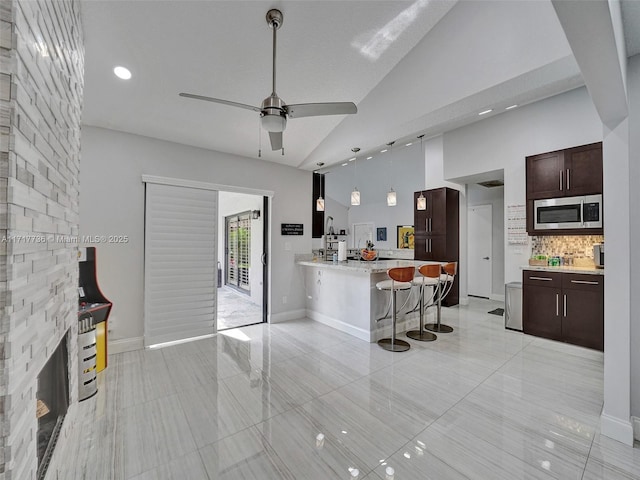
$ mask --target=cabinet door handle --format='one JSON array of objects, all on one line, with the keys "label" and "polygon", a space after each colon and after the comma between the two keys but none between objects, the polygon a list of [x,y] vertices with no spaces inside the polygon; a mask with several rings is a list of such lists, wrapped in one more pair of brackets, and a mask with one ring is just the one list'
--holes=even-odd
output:
[{"label": "cabinet door handle", "polygon": [[595,281],[589,281],[575,280],[571,280],[571,283],[580,284],[595,285],[599,285],[599,282]]},{"label": "cabinet door handle", "polygon": [[566,169],[566,178],[567,190],[570,190],[570,169]]},{"label": "cabinet door handle", "polygon": [[429,218],[426,218],[425,221],[425,231],[428,232],[429,232]]},{"label": "cabinet door handle", "polygon": [[563,189],[563,170],[560,170],[559,175],[559,187],[562,192]]},{"label": "cabinet door handle", "polygon": [[428,239],[429,243],[429,250],[427,251],[431,252],[432,250],[432,239]]},{"label": "cabinet door handle", "polygon": [[430,217],[428,220],[428,231],[431,232],[432,230],[432,220]]},{"label": "cabinet door handle", "polygon": [[566,317],[567,315],[567,297],[565,293],[563,296],[563,316]]},{"label": "cabinet door handle", "polygon": [[547,277],[542,277],[534,276],[530,276],[529,279],[534,280],[548,281],[552,281],[554,279]]},{"label": "cabinet door handle", "polygon": [[557,292],[556,297],[556,316],[559,316],[559,295]]}]

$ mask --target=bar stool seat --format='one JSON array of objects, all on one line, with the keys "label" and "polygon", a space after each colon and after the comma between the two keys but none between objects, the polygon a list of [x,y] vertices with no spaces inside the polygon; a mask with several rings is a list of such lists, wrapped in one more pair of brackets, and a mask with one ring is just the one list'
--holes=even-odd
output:
[{"label": "bar stool seat", "polygon": [[[426,264],[420,266],[418,270],[422,276],[418,276],[413,279],[412,284],[420,288],[419,312],[420,310],[419,330],[413,330],[406,333],[407,337],[420,341],[433,341],[437,339],[437,336],[431,332],[425,331],[423,326],[424,320],[424,311],[432,302],[436,295],[439,295],[441,266],[434,264]],[[432,295],[426,303],[424,300],[424,290],[426,286],[433,286]]]},{"label": "bar stool seat", "polygon": [[[441,266],[442,271],[439,277],[440,281],[440,290],[438,298],[438,304],[440,305],[442,300],[447,296],[451,289],[457,272],[457,262],[451,262]],[[441,323],[440,313],[438,315],[436,323],[427,324],[423,327],[433,332],[444,333],[449,333],[453,332],[453,327]]]},{"label": "bar stool seat", "polygon": [[416,268],[412,266],[410,267],[398,267],[389,269],[387,272],[389,279],[381,281],[376,284],[376,288],[380,290],[387,290],[391,292],[392,304],[392,330],[390,338],[383,338],[377,342],[380,347],[386,350],[396,352],[408,351],[411,345],[407,342],[396,338],[396,321],[397,317],[396,304],[396,295],[398,290],[407,290],[412,288],[412,282]]}]

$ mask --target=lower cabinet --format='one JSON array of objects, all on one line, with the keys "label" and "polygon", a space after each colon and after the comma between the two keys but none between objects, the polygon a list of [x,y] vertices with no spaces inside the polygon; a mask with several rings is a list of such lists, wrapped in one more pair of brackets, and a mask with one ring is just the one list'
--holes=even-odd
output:
[{"label": "lower cabinet", "polygon": [[561,341],[594,349],[603,350],[604,342],[604,277],[599,275],[523,270],[523,331],[528,334]]}]

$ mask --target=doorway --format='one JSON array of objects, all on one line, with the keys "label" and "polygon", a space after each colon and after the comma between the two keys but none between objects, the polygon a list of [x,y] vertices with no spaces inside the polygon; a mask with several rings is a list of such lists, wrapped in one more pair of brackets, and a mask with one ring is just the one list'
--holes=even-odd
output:
[{"label": "doorway", "polygon": [[490,298],[492,291],[492,245],[493,241],[492,234],[492,205],[486,205],[468,206],[468,295],[485,298]]},{"label": "doorway", "polygon": [[218,331],[259,323],[266,322],[266,274],[266,255],[267,245],[265,229],[268,203],[267,198],[260,195],[220,191],[219,196],[219,259],[220,257],[217,294],[217,323]]}]

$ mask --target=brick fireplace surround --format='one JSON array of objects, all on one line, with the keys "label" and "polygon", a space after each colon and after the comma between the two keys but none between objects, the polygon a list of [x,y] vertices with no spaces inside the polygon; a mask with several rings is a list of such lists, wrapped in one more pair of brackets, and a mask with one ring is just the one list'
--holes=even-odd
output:
[{"label": "brick fireplace surround", "polygon": [[22,0],[3,0],[0,4],[0,323],[0,480],[31,480],[37,478],[37,433],[36,404],[37,376],[68,330],[70,407],[63,425],[61,442],[73,426],[74,412],[77,408],[77,289],[78,282],[77,244],[67,241],[78,234],[79,208],[80,126],[83,99],[84,51],[79,1]]}]

